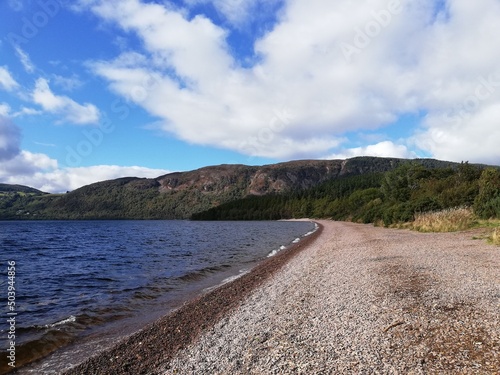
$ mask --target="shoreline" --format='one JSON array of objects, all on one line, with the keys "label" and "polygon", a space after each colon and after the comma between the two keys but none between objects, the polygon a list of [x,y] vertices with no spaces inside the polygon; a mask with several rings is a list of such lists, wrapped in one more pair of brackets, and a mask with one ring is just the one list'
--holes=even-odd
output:
[{"label": "shoreline", "polygon": [[321,221],[324,233],[304,251],[291,258],[283,268],[251,293],[238,307],[201,335],[194,343],[178,352],[174,358],[151,367],[148,373],[165,375],[182,374],[352,374],[369,373],[426,375],[430,373],[451,374],[500,374],[500,264],[499,249],[473,239],[470,232],[446,233],[422,233],[353,223]]},{"label": "shoreline", "polygon": [[317,230],[286,249],[264,260],[249,272],[244,274],[232,281],[221,285],[187,302],[177,309],[121,341],[111,348],[103,351],[62,373],[66,375],[94,373],[105,374],[109,373],[118,374],[144,374],[149,373],[166,361],[170,360],[181,350],[193,343],[201,334],[215,325],[220,319],[234,311],[245,298],[282,268],[293,257],[316,241],[323,231],[323,226],[315,222],[318,226]]}]

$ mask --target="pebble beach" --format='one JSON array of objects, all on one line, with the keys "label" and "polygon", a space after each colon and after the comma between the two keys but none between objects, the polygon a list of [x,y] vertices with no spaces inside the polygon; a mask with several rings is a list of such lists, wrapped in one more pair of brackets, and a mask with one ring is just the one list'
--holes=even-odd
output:
[{"label": "pebble beach", "polygon": [[344,222],[318,221],[319,230],[293,247],[262,263],[251,272],[194,300],[110,349],[69,370],[68,374],[380,374],[500,374],[500,248],[473,239],[472,233],[420,233]]}]

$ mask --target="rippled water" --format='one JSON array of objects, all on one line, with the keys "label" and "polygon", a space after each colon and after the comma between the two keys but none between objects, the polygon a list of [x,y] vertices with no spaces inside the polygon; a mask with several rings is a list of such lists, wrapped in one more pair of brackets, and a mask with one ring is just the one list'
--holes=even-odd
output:
[{"label": "rippled water", "polygon": [[[190,296],[252,267],[257,262],[272,254],[313,229],[314,224],[306,222],[200,222],[178,221],[81,221],[77,222],[0,222],[0,311],[4,312],[0,328],[0,347],[4,353],[8,347],[6,315],[7,311],[7,261],[16,261],[16,361],[18,366],[93,335],[107,336],[106,327],[127,327],[130,331],[161,316]],[[6,355],[0,357],[0,374],[8,370]]]}]

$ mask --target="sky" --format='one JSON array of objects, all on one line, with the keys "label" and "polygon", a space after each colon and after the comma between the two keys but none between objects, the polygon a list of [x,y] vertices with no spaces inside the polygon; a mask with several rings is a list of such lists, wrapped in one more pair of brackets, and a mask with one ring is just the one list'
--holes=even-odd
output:
[{"label": "sky", "polygon": [[500,165],[500,0],[491,0],[181,0],[1,0],[0,5],[0,182],[27,185],[49,192],[65,192],[93,182],[127,176],[152,177],[219,164],[260,165],[298,159],[341,159],[359,156],[425,158]]}]

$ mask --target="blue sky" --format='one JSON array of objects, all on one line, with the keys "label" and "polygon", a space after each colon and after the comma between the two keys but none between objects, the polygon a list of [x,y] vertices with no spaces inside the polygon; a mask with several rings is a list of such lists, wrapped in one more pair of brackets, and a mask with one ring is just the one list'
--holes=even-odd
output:
[{"label": "blue sky", "polygon": [[154,177],[173,171],[182,171],[223,163],[262,164],[305,158],[343,158],[364,155],[414,158],[418,157],[500,164],[500,67],[500,2],[496,0],[423,0],[415,4],[401,1],[301,0],[184,0],[170,1],[124,0],[7,0],[0,2],[0,182],[24,184],[53,192],[70,190],[96,181],[124,176]]}]

